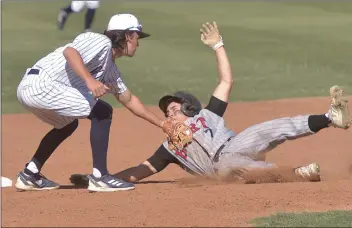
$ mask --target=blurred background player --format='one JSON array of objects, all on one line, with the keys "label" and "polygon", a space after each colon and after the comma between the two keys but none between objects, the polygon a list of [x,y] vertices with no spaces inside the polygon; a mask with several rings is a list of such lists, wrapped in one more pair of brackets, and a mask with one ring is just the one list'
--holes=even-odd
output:
[{"label": "blurred background player", "polygon": [[84,32],[87,32],[91,30],[91,26],[94,19],[95,14],[96,10],[99,6],[99,1],[72,1],[70,5],[66,7],[61,9],[58,15],[57,20],[57,25],[59,30],[63,30],[65,24],[68,17],[71,13],[77,13],[82,12],[83,8],[87,8],[87,10],[85,16]]}]

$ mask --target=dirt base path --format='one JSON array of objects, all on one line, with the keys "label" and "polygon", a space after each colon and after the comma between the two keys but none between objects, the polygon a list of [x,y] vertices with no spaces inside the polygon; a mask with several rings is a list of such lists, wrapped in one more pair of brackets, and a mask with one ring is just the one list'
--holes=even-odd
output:
[{"label": "dirt base path", "polygon": [[[319,134],[293,141],[286,142],[267,155],[268,160],[284,167],[293,167],[315,161],[320,163],[322,170],[322,182],[316,183],[299,182],[283,183],[242,184],[238,183],[222,184],[196,180],[179,168],[173,165],[163,172],[140,183],[134,191],[111,193],[88,193],[86,189],[74,189],[69,182],[70,175],[76,173],[90,173],[92,163],[89,139],[89,121],[83,120],[77,130],[55,153],[48,161],[42,171],[49,178],[63,185],[63,189],[49,192],[18,192],[13,188],[2,188],[2,225],[19,227],[30,226],[99,226],[103,227],[130,226],[249,226],[248,221],[253,218],[277,212],[300,211],[322,211],[334,209],[352,209],[352,150],[351,130],[344,131],[332,128],[322,130]],[[159,130],[146,122],[135,118],[127,110],[117,109],[114,114],[108,158],[109,171],[114,173],[145,160],[161,143],[163,135]],[[31,157],[41,138],[50,128],[31,115],[25,114],[3,115],[2,124],[2,175],[15,180],[17,174]],[[325,112],[329,104],[328,98],[315,98],[313,99],[296,99],[264,102],[238,103],[230,105],[225,116],[228,126],[238,132],[253,124],[276,118],[301,114],[320,114]],[[262,183],[272,179],[263,178]]]}]

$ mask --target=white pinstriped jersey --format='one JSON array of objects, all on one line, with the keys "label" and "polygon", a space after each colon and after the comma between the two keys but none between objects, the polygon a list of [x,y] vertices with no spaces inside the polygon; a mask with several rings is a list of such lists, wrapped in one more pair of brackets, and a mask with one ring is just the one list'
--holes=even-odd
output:
[{"label": "white pinstriped jersey", "polygon": [[102,82],[110,88],[110,93],[117,94],[125,92],[127,88],[121,78],[120,72],[112,59],[112,45],[110,39],[104,35],[91,32],[87,32],[79,35],[70,43],[58,48],[51,53],[39,60],[34,66],[35,67],[42,69],[48,74],[51,80],[59,84],[75,88],[83,92],[89,91],[84,81],[77,75],[74,72],[69,66],[63,54],[66,47],[71,47],[76,49],[80,54],[86,67],[95,79]]},{"label": "white pinstriped jersey", "polygon": [[125,92],[127,88],[121,78],[120,72],[112,59],[112,45],[110,39],[104,35],[96,33],[84,33],[79,35],[70,43],[55,50],[51,53],[39,60],[32,68],[39,69],[38,74],[30,73],[31,68],[27,70],[17,90],[17,96],[19,101],[23,104],[26,109],[30,111],[43,121],[59,129],[63,127],[77,119],[85,118],[89,116],[98,99],[95,98],[82,79],[72,70],[63,54],[66,47],[71,47],[76,49],[80,54],[85,65],[95,79],[102,82],[110,88],[109,92],[116,95]]}]

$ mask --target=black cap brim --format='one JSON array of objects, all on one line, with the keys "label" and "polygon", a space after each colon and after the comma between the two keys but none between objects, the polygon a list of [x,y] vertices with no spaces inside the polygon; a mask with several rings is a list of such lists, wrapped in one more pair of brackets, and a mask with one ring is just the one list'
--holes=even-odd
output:
[{"label": "black cap brim", "polygon": [[166,114],[166,112],[167,108],[170,103],[175,101],[177,102],[181,102],[181,99],[177,97],[171,95],[167,95],[163,97],[159,100],[159,107],[162,112]]},{"label": "black cap brim", "polygon": [[150,36],[150,34],[143,32],[138,31],[137,33],[138,33],[140,39],[145,38]]}]

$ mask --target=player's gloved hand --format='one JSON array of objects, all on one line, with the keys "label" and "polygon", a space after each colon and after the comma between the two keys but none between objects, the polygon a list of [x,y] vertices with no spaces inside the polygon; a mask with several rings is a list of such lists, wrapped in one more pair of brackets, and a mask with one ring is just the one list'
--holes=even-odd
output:
[{"label": "player's gloved hand", "polygon": [[211,24],[208,22],[202,25],[204,27],[200,29],[201,35],[201,39],[204,44],[210,47],[214,50],[215,50],[223,46],[224,44],[221,36],[220,36],[218,28],[216,22],[214,22]]},{"label": "player's gloved hand", "polygon": [[193,136],[192,131],[189,126],[188,126],[182,122],[177,121],[171,118],[168,118],[163,121],[162,126],[163,131],[167,134],[168,138],[167,138],[170,150],[181,149],[189,143],[192,142]]},{"label": "player's gloved hand", "polygon": [[109,87],[108,87],[101,82],[96,80],[92,78],[91,80],[87,82],[87,86],[90,91],[91,91],[95,98],[98,98],[104,95],[109,92]]}]

